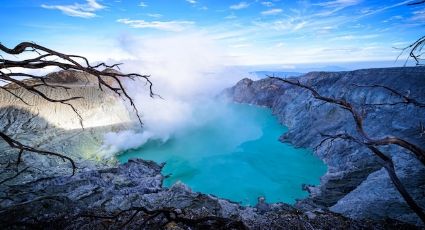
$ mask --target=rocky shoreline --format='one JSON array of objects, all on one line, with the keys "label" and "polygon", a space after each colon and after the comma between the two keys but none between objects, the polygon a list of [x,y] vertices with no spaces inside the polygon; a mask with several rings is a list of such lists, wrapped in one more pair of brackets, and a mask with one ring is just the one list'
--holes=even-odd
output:
[{"label": "rocky shoreline", "polygon": [[[101,142],[100,135],[108,131],[125,129],[132,118],[119,100],[104,92],[100,93],[93,86],[81,85],[81,79],[88,79],[78,73],[65,71],[57,74],[62,81],[74,86],[70,93],[82,93],[91,100],[78,106],[93,123],[103,114],[114,114],[113,123],[102,126],[93,125],[85,130],[65,127],[78,125],[75,119],[63,126],[61,119],[69,121],[63,113],[63,108],[33,110],[22,105],[18,106],[5,92],[1,92],[0,115],[9,118],[8,123],[0,125],[3,131],[15,134],[26,143],[51,150],[65,152],[74,158],[79,166],[77,174],[71,178],[69,164],[60,160],[24,153],[24,161],[15,169],[13,165],[17,153],[8,149],[4,143],[0,141],[1,161],[0,207],[1,229],[114,229],[118,228],[173,229],[382,229],[415,229],[413,225],[401,222],[419,223],[394,190],[378,162],[365,151],[342,143],[335,143],[331,150],[319,149],[315,152],[330,167],[319,187],[305,186],[311,193],[309,198],[298,202],[295,207],[280,203],[274,204],[260,203],[255,207],[247,207],[209,195],[193,192],[184,184],[177,184],[168,189],[161,186],[164,177],[161,173],[162,166],[150,161],[132,160],[120,166],[115,161],[103,162],[81,150],[81,146],[99,146]],[[351,129],[348,115],[327,105],[319,105],[308,94],[270,79],[255,81],[244,79],[225,93],[235,101],[270,107],[282,123],[289,127],[289,131],[280,139],[301,147],[313,147],[317,142],[317,130],[336,130],[342,128]],[[425,101],[425,81],[421,78],[425,73],[425,68],[361,70],[352,72],[328,73],[311,73],[301,77],[301,81],[309,81],[318,87],[323,93],[338,94],[353,81],[365,83],[377,82],[407,89],[419,100]],[[367,122],[372,122],[376,119],[387,119],[388,125],[380,123],[376,128],[368,127],[374,136],[387,131],[408,138],[424,147],[423,139],[416,130],[418,121],[424,121],[424,113],[416,108],[403,108],[385,117],[379,115],[387,111],[368,112]],[[424,168],[407,154],[398,152],[396,148],[394,154],[401,179],[424,208]],[[348,99],[365,96],[367,100],[382,99],[385,92],[370,93],[364,90],[344,91]],[[25,170],[19,177],[9,179],[18,172]],[[35,106],[44,104],[37,99],[33,99]],[[47,119],[35,115],[46,113]],[[376,196],[383,199],[376,203]],[[388,218],[403,221],[386,220]]]}]

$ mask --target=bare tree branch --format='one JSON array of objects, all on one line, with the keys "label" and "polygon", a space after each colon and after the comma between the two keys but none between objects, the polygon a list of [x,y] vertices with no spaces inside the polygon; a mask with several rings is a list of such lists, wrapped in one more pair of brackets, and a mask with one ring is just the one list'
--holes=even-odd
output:
[{"label": "bare tree branch", "polygon": [[4,133],[0,131],[0,138],[2,138],[11,148],[19,150],[19,154],[18,156],[17,163],[18,165],[21,161],[21,157],[24,150],[25,151],[36,153],[43,155],[49,155],[58,157],[65,161],[66,160],[70,162],[72,166],[72,171],[73,169],[72,175],[74,175],[77,168],[74,161],[71,158],[61,154],[49,151],[41,150],[25,145],[13,139]]},{"label": "bare tree branch", "polygon": [[406,149],[413,153],[420,162],[425,165],[425,150],[422,149],[414,144],[400,138],[391,136],[388,136],[378,140],[370,138],[364,129],[363,120],[360,112],[350,103],[345,100],[341,99],[337,99],[323,96],[316,91],[313,87],[302,84],[298,81],[294,82],[289,80],[275,77],[268,76],[272,79],[275,79],[291,85],[306,89],[311,92],[314,98],[328,103],[337,105],[341,108],[350,112],[355,122],[357,132],[361,136],[363,144],[380,145],[390,145],[392,144],[397,145]]},{"label": "bare tree branch", "polygon": [[[424,65],[422,62],[424,61],[424,58],[421,57],[425,54],[424,53],[423,49],[425,45],[425,36],[423,36],[411,44],[403,48],[395,48],[400,50],[402,50],[401,51],[396,60],[397,61],[404,53],[408,52],[408,57],[407,57],[404,65],[406,66],[410,58],[414,60],[417,66]],[[425,2],[419,2],[421,3],[416,3],[416,5],[424,3]]]},{"label": "bare tree branch", "polygon": [[417,100],[412,98],[407,95],[403,94],[398,91],[387,86],[375,84],[371,85],[367,85],[353,84],[354,86],[359,87],[379,88],[382,88],[390,92],[391,93],[396,95],[402,99],[404,101],[399,102],[389,103],[369,104],[365,104],[368,105],[387,105],[406,104],[412,104],[418,107],[425,108],[425,103],[418,102]]},{"label": "bare tree branch", "polygon": [[422,0],[414,2],[407,4],[410,5],[415,5],[424,4],[425,2],[425,0]]},{"label": "bare tree branch", "polygon": [[10,177],[7,178],[1,181],[0,180],[0,185],[6,182],[14,179],[27,170],[28,170],[29,167],[28,167],[24,168],[24,169],[17,172],[14,176]]},{"label": "bare tree branch", "polygon": [[[152,97],[157,96],[153,93],[152,84],[148,75],[143,75],[135,73],[124,74],[117,71],[111,71],[111,68],[119,68],[119,64],[115,64],[109,65],[104,63],[100,63],[96,65],[91,65],[87,58],[77,55],[70,55],[58,52],[43,46],[30,42],[22,42],[12,48],[9,48],[0,43],[0,52],[14,56],[18,59],[24,53],[33,53],[38,56],[21,60],[10,60],[0,53],[0,81],[4,82],[9,84],[0,87],[0,89],[4,90],[25,104],[29,105],[23,97],[13,91],[18,88],[23,89],[42,98],[50,103],[58,103],[70,107],[79,119],[81,127],[84,128],[83,123],[83,118],[71,102],[75,100],[80,100],[85,98],[79,96],[57,99],[48,95],[43,92],[42,87],[66,90],[71,88],[60,84],[50,84],[47,78],[21,72],[13,72],[12,69],[16,67],[27,69],[40,69],[46,67],[57,67],[64,70],[73,70],[83,72],[94,76],[101,91],[105,87],[124,100],[128,100],[131,106],[134,110],[140,125],[143,125],[138,109],[135,104],[133,99],[127,92],[121,81],[127,79],[133,80],[142,79],[149,85],[149,95]],[[74,161],[70,158],[62,154],[38,149],[23,144],[13,138],[4,132],[0,132],[0,138],[4,140],[10,147],[19,151],[17,163],[20,163],[23,152],[30,152],[58,157],[71,163],[74,175],[76,168]],[[17,80],[21,77],[27,78],[25,80]]]},{"label": "bare tree branch", "polygon": [[391,158],[387,156],[383,153],[377,148],[372,145],[367,146],[373,153],[384,161],[384,167],[386,170],[392,182],[400,194],[412,210],[419,216],[421,220],[425,223],[425,215],[424,211],[414,200],[405,188],[398,177],[395,170],[394,164]]},{"label": "bare tree branch", "polygon": [[[393,162],[391,158],[387,156],[378,149],[378,146],[396,145],[405,149],[414,154],[414,155],[421,163],[425,165],[425,150],[409,142],[397,137],[389,136],[379,139],[371,139],[364,129],[363,118],[360,112],[350,103],[345,100],[322,96],[319,92],[312,87],[301,83],[298,81],[295,82],[290,80],[268,76],[272,79],[275,79],[294,86],[308,90],[312,94],[314,98],[328,103],[337,105],[341,108],[350,112],[355,122],[356,130],[360,137],[358,138],[348,134],[344,133],[333,135],[325,134],[321,134],[324,138],[315,148],[316,150],[325,143],[337,140],[341,140],[354,142],[368,148],[372,153],[380,159],[392,182],[410,208],[417,214],[421,221],[425,223],[425,214],[423,209],[418,205],[407,191],[396,174]],[[374,88],[379,87],[383,88],[403,98],[406,103],[414,104],[415,106],[422,107],[422,104],[417,102],[417,101],[401,94],[395,90],[389,87],[377,85],[373,85],[371,86],[358,86],[361,87],[370,87]]]},{"label": "bare tree branch", "polygon": [[240,220],[234,220],[227,218],[215,216],[206,216],[198,218],[190,218],[184,217],[184,214],[178,212],[173,208],[164,208],[160,209],[152,210],[142,207],[132,207],[128,209],[121,211],[113,215],[108,215],[104,216],[88,213],[78,216],[84,218],[90,218],[116,220],[124,215],[129,212],[133,212],[129,218],[119,226],[123,228],[129,224],[133,220],[135,216],[141,212],[148,215],[142,222],[141,227],[144,228],[150,221],[159,216],[163,216],[166,221],[163,225],[164,226],[169,223],[173,222],[177,223],[181,223],[191,227],[199,227],[201,224],[209,222],[217,224],[219,226],[225,226],[225,229],[239,229],[244,230],[249,228]]}]

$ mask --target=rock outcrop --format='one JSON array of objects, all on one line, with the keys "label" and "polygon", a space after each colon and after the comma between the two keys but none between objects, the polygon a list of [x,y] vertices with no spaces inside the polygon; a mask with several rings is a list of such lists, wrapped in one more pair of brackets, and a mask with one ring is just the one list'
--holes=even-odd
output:
[{"label": "rock outcrop", "polygon": [[265,205],[264,207],[244,207],[226,200],[220,199],[213,196],[193,192],[183,184],[178,183],[169,188],[162,187],[163,177],[160,172],[162,167],[151,161],[131,160],[126,164],[107,169],[82,172],[73,177],[63,176],[46,179],[12,187],[2,192],[1,197],[7,195],[8,199],[3,199],[0,203],[0,229],[14,229],[18,226],[31,229],[127,229],[276,229],[415,229],[414,226],[392,222],[355,221],[337,214],[326,211],[312,211],[305,214],[290,206],[282,203]]},{"label": "rock outcrop", "polygon": [[[315,154],[327,164],[329,171],[322,177],[320,186],[304,186],[310,193],[309,198],[299,201],[296,206],[301,209],[308,210],[319,207],[323,209],[328,209],[356,219],[370,218],[377,219],[391,218],[415,224],[422,224],[415,214],[408,207],[392,184],[386,172],[378,160],[369,150],[355,144],[341,141],[334,141],[315,150]],[[403,138],[425,149],[425,138],[423,126],[425,122],[425,109],[413,105],[399,104],[388,106],[361,106],[365,104],[375,104],[399,102],[403,99],[382,88],[359,87],[355,85],[370,85],[377,84],[390,87],[421,102],[425,102],[425,67],[420,67],[403,68],[368,69],[345,72],[312,72],[296,79],[303,83],[314,86],[322,95],[345,99],[355,104],[358,108],[363,107],[364,124],[367,132],[370,136],[375,138],[391,135]],[[350,113],[333,105],[327,104],[313,98],[309,92],[274,79],[265,79],[254,81],[247,79],[243,79],[225,93],[237,102],[254,104],[271,108],[282,124],[290,129],[279,139],[284,142],[289,142],[299,147],[310,148],[315,148],[323,138],[319,133],[334,134],[343,132],[356,133],[354,121]],[[425,167],[411,154],[397,147],[391,146],[384,149],[386,153],[390,153],[395,163],[397,174],[406,188],[418,203],[425,209]]]}]

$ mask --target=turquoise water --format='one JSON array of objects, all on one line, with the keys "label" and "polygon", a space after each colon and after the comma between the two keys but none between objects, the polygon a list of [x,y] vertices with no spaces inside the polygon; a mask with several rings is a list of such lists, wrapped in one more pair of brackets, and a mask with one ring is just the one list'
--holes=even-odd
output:
[{"label": "turquoise water", "polygon": [[268,202],[277,202],[294,203],[297,198],[307,197],[307,192],[301,190],[301,184],[319,184],[319,178],[326,172],[326,167],[318,158],[313,156],[311,151],[294,147],[288,144],[281,143],[277,140],[287,129],[280,125],[269,109],[240,104],[228,104],[220,103],[211,108],[200,108],[195,111],[194,117],[198,117],[204,121],[179,132],[175,136],[164,143],[157,141],[150,141],[138,149],[126,151],[117,157],[122,163],[131,158],[140,158],[166,163],[163,171],[164,175],[171,174],[164,182],[165,186],[170,186],[179,180],[191,187],[193,191],[207,193],[244,204],[255,205],[259,196],[264,196]]}]

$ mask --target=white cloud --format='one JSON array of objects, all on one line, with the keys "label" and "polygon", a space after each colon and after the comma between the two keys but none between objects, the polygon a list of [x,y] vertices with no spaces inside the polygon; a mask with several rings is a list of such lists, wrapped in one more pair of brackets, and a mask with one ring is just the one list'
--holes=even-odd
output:
[{"label": "white cloud", "polygon": [[333,39],[331,40],[347,40],[349,41],[354,40],[358,40],[373,39],[379,37],[379,34],[371,34],[367,35],[345,35],[336,37]]},{"label": "white cloud", "polygon": [[143,1],[139,3],[139,6],[142,7],[147,7],[148,5],[144,2]]},{"label": "white cloud", "polygon": [[90,11],[94,11],[99,10],[104,8],[106,7],[96,2],[96,0],[87,0],[87,5],[90,7],[86,10]]},{"label": "white cloud", "polygon": [[242,43],[240,44],[234,44],[229,46],[229,47],[234,48],[241,48],[250,47],[253,45],[246,43]]},{"label": "white cloud", "polygon": [[304,22],[297,23],[293,29],[295,31],[299,30],[303,28],[304,28],[307,23],[306,21],[302,21]]},{"label": "white cloud", "polygon": [[334,1],[330,1],[314,4],[316,5],[331,8],[344,8],[350,6],[359,4],[362,1],[360,0],[332,0]]},{"label": "white cloud", "polygon": [[282,47],[286,44],[282,42],[280,42],[276,44],[275,47],[278,48]]},{"label": "white cloud", "polygon": [[48,9],[60,10],[63,13],[69,16],[76,17],[87,18],[91,18],[96,17],[95,11],[96,12],[97,11],[106,8],[95,0],[86,0],[85,4],[74,3],[73,5],[48,5],[42,4],[41,7]]},{"label": "white cloud", "polygon": [[163,15],[156,13],[148,13],[147,16],[155,18],[159,18],[163,16]]},{"label": "white cloud", "polygon": [[195,4],[198,2],[195,0],[187,0],[185,1],[191,4]]},{"label": "white cloud", "polygon": [[232,14],[229,15],[223,18],[227,19],[231,20],[229,19],[235,19],[238,17],[236,15]]},{"label": "white cloud", "polygon": [[240,3],[233,5],[232,4],[229,8],[234,10],[238,10],[243,9],[249,7],[249,4],[245,2],[240,2]]},{"label": "white cloud", "polygon": [[280,14],[283,10],[279,8],[275,8],[273,9],[272,9],[264,11],[261,12],[262,15],[273,15]]},{"label": "white cloud", "polygon": [[423,10],[414,11],[413,13],[413,17],[411,19],[415,21],[424,22],[425,22],[425,9],[421,9]]},{"label": "white cloud", "polygon": [[186,29],[190,26],[194,24],[194,22],[192,21],[177,21],[179,20],[173,21],[150,21],[140,20],[122,19],[118,19],[117,22],[122,23],[128,25],[133,28],[148,28],[162,30],[167,31],[178,32],[182,31]]},{"label": "white cloud", "polygon": [[267,29],[272,29],[280,32],[284,32],[288,33],[300,30],[304,28],[308,25],[308,22],[306,21],[295,19],[291,19],[287,20],[283,19],[273,21],[269,22],[253,22],[257,27],[258,28]]},{"label": "white cloud", "polygon": [[402,17],[404,16],[398,15],[394,15],[396,16],[393,16],[387,19],[382,21],[382,22],[386,23],[394,21],[398,21],[404,18]]},{"label": "white cloud", "polygon": [[373,10],[369,10],[371,11],[362,15],[357,18],[358,19],[368,16],[383,12],[387,10],[401,6],[403,6],[414,1],[415,0],[408,0],[401,2],[391,5],[380,8]]},{"label": "white cloud", "polygon": [[272,7],[274,4],[272,2],[268,1],[263,1],[265,2],[261,2],[261,4],[267,7]]},{"label": "white cloud", "polygon": [[324,7],[328,9],[328,10],[321,12],[320,12],[315,15],[320,16],[329,16],[333,14],[350,6],[353,6],[358,4],[363,0],[333,0],[331,1],[330,1],[314,4],[315,5]]}]

